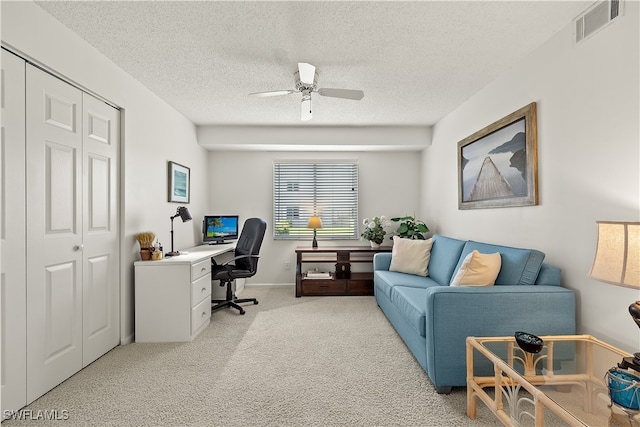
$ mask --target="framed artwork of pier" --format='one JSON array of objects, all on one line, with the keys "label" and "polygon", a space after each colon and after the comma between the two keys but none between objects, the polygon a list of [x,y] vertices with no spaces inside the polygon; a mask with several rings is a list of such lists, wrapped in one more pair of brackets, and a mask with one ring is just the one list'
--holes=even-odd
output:
[{"label": "framed artwork of pier", "polygon": [[537,180],[537,142],[536,103],[534,102],[516,111],[462,140],[457,144],[458,156],[458,209],[470,209],[528,206],[538,205]]}]

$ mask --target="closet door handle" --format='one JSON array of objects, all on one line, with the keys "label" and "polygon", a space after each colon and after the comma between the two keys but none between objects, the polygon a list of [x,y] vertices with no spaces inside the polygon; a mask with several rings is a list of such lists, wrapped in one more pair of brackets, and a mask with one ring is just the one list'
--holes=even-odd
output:
[{"label": "closet door handle", "polygon": [[79,244],[81,245],[77,245],[73,246],[73,250],[76,251],[82,251],[83,249],[83,244]]}]

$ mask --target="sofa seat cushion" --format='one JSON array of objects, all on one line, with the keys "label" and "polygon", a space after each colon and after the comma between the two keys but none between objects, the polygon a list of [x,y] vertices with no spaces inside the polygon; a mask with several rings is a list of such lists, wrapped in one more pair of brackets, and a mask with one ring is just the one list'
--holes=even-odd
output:
[{"label": "sofa seat cushion", "polygon": [[544,253],[536,250],[510,247],[483,243],[472,241],[467,241],[463,249],[456,267],[456,273],[467,255],[476,250],[484,254],[490,254],[499,252],[501,256],[501,267],[500,272],[496,278],[495,285],[534,285],[544,258]]},{"label": "sofa seat cushion", "polygon": [[425,319],[426,311],[426,298],[427,292],[426,288],[421,288],[402,286],[394,286],[391,292],[391,301],[396,307],[400,313],[405,319],[416,331],[421,337],[425,337],[426,331],[426,323]]},{"label": "sofa seat cushion", "polygon": [[374,285],[376,289],[376,292],[382,292],[391,300],[391,289],[396,286],[403,286],[422,289],[425,289],[432,286],[438,286],[440,285],[428,277],[424,277],[410,274],[380,270],[376,270],[374,273]]}]

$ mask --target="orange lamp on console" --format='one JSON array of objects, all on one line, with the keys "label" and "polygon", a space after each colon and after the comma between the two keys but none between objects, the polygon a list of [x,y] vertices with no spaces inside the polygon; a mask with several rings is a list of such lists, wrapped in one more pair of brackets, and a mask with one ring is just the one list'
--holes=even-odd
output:
[{"label": "orange lamp on console", "polygon": [[322,228],[322,222],[320,217],[318,216],[311,216],[309,219],[308,224],[308,228],[312,228],[313,230],[313,238],[312,245],[313,249],[318,247],[317,238],[317,230],[318,228]]}]

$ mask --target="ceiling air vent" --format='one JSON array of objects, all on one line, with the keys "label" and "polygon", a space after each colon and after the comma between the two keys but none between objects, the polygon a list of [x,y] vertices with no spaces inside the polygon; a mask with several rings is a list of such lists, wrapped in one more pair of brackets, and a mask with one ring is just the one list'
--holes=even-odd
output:
[{"label": "ceiling air vent", "polygon": [[575,42],[579,43],[591,36],[614,21],[617,18],[622,15],[623,0],[606,0],[604,1],[599,1],[595,3],[575,20]]}]

